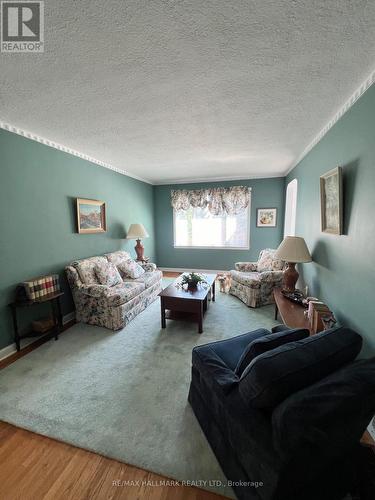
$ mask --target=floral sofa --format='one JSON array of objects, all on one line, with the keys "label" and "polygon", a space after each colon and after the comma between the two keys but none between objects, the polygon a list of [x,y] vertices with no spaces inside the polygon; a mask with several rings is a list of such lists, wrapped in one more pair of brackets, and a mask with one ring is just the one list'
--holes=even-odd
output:
[{"label": "floral sofa", "polygon": [[235,270],[230,270],[231,278],[231,284],[229,292],[240,299],[248,306],[254,308],[273,303],[274,302],[273,293],[273,288],[281,286],[283,270],[285,263],[275,257],[276,250],[272,249],[265,249],[260,252],[258,262],[239,262],[235,264]]},{"label": "floral sofa", "polygon": [[106,268],[110,262],[115,265],[110,267],[117,275],[119,266],[124,262],[135,263],[127,252],[123,251],[116,252],[75,261],[66,267],[66,273],[76,307],[76,320],[82,322],[105,327],[114,330],[122,329],[137,315],[145,309],[149,304],[155,300],[162,289],[162,274],[153,263],[146,263],[140,264],[144,270],[140,276],[134,279],[129,278],[121,272],[117,284],[111,286],[100,284],[97,271],[100,267]]}]

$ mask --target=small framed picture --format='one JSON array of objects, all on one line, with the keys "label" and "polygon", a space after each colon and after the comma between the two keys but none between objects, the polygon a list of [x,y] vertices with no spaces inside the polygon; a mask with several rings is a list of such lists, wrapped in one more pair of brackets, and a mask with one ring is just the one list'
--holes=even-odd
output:
[{"label": "small framed picture", "polygon": [[106,219],[105,202],[97,200],[85,199],[77,198],[77,223],[78,233],[101,233],[106,231]]},{"label": "small framed picture", "polygon": [[277,208],[258,208],[257,211],[257,227],[276,227],[277,221]]},{"label": "small framed picture", "polygon": [[342,235],[343,214],[342,199],[342,171],[341,167],[337,167],[320,177],[321,214],[321,228],[322,232],[339,235]]}]

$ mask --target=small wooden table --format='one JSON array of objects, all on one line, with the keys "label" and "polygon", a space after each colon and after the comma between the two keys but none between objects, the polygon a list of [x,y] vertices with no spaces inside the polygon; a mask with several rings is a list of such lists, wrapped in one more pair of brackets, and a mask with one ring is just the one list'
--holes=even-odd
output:
[{"label": "small wooden table", "polygon": [[[204,286],[199,286],[194,290],[189,290],[175,286],[181,281],[182,274],[171,284],[161,292],[159,294],[161,301],[161,327],[166,329],[166,319],[190,319],[192,318],[198,322],[198,332],[203,333],[203,316],[208,307],[208,301],[209,295],[211,292],[212,301],[215,302],[215,286],[216,274],[203,274],[208,285]],[[165,310],[169,310],[168,317]]]},{"label": "small wooden table", "polygon": [[[58,335],[62,330],[62,315],[60,301],[60,297],[65,293],[61,292],[56,292],[34,300],[16,301],[9,304],[10,309],[11,307],[14,329],[14,338],[18,352],[20,349],[20,341],[25,338],[42,336],[43,335],[53,334],[56,340],[58,339]],[[38,304],[42,304],[44,303],[50,303],[55,325],[48,331],[44,333],[32,332],[21,334],[19,330],[17,315],[17,309],[20,308],[30,307]]]},{"label": "small wooden table", "polygon": [[306,308],[299,304],[293,302],[285,297],[282,293],[280,288],[275,288],[273,294],[274,292],[275,304],[275,320],[277,320],[279,313],[282,320],[285,325],[291,328],[304,328],[309,330],[312,335],[312,330],[308,320],[304,314]]}]

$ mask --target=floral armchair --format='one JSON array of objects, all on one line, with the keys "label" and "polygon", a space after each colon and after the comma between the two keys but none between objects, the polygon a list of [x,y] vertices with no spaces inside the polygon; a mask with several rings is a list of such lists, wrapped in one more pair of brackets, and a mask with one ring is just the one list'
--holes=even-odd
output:
[{"label": "floral armchair", "polygon": [[276,250],[272,249],[265,249],[260,252],[259,258],[257,262],[239,262],[235,264],[235,270],[230,270],[231,278],[231,284],[229,292],[240,299],[248,306],[254,308],[273,303],[274,302],[273,293],[273,289],[281,286],[283,270],[285,263],[275,257]]}]

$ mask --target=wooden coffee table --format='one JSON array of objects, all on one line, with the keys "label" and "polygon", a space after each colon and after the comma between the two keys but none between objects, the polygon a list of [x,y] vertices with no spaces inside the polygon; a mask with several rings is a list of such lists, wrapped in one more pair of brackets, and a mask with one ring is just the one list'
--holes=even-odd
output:
[{"label": "wooden coffee table", "polygon": [[215,286],[216,274],[203,274],[208,284],[204,287],[199,285],[195,290],[187,290],[176,286],[182,278],[183,273],[171,284],[161,292],[159,294],[161,301],[161,327],[166,329],[166,319],[192,319],[198,323],[198,332],[203,333],[203,317],[208,307],[209,294],[211,293],[212,301],[215,302]]}]

